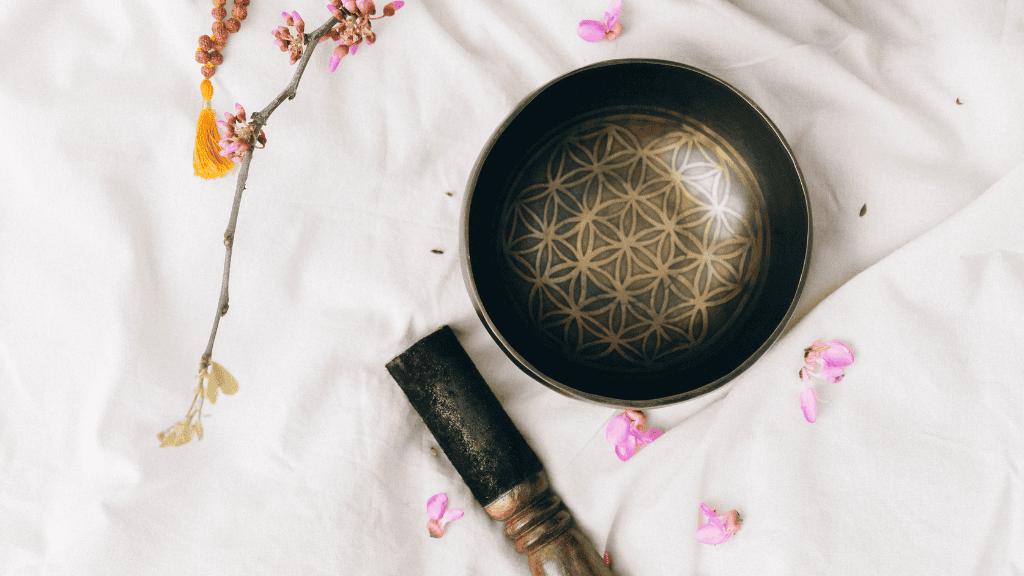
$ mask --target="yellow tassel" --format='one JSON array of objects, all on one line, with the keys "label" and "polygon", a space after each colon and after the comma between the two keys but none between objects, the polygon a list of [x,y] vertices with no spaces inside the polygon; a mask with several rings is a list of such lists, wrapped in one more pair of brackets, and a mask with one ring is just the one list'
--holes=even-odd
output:
[{"label": "yellow tassel", "polygon": [[194,165],[195,175],[207,179],[221,178],[234,168],[234,163],[226,157],[220,155],[220,148],[218,143],[221,137],[214,112],[211,107],[211,101],[213,93],[212,83],[208,79],[204,79],[201,84],[201,90],[204,100],[204,105],[198,120],[194,153]]}]

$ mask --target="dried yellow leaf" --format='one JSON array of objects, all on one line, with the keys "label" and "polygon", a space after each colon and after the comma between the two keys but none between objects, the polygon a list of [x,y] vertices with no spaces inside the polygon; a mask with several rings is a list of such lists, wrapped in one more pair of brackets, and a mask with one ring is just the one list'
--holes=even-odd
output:
[{"label": "dried yellow leaf", "polygon": [[211,379],[221,390],[225,394],[231,395],[237,392],[239,386],[235,378],[222,366],[215,362],[211,362]]},{"label": "dried yellow leaf", "polygon": [[217,398],[219,387],[217,383],[212,379],[214,378],[209,378],[205,390],[205,396],[211,403],[215,404]]},{"label": "dried yellow leaf", "polygon": [[157,434],[158,439],[161,440],[160,447],[177,446],[183,444],[189,440],[181,441],[178,434],[178,430],[177,426],[174,430],[162,432]]},{"label": "dried yellow leaf", "polygon": [[183,445],[191,441],[193,433],[193,428],[184,422],[180,422],[175,429],[175,440],[172,445],[177,446]]}]

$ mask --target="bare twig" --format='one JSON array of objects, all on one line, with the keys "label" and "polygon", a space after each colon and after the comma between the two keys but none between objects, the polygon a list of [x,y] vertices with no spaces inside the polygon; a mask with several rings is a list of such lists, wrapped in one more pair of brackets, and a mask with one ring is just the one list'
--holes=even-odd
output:
[{"label": "bare twig", "polygon": [[[214,321],[207,347],[200,361],[200,373],[204,373],[210,365],[212,353],[220,318],[226,314],[228,309],[230,267],[234,235],[242,194],[244,190],[252,155],[255,147],[244,153],[237,179],[236,189],[228,225],[224,234],[225,254],[221,291]],[[263,109],[253,114],[251,122],[253,136],[258,135],[262,127],[266,125],[269,117],[283,101],[293,99],[306,66],[315,48],[319,42],[339,21],[332,16],[328,21],[306,37],[305,48],[302,55],[296,64],[297,68],[288,86]],[[342,8],[342,14],[350,14]]]}]

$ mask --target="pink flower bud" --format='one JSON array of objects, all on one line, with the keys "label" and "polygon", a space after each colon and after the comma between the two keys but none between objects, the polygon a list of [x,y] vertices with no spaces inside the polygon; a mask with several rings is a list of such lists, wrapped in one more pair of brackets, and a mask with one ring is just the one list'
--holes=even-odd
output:
[{"label": "pink flower bud", "polygon": [[329,64],[329,71],[334,72],[343,57],[349,54],[349,47],[343,44],[341,44],[336,47],[332,53]]},{"label": "pink flower bud", "polygon": [[357,9],[359,14],[365,16],[373,15],[376,11],[375,6],[372,0],[356,0]]},{"label": "pink flower bud", "polygon": [[385,17],[389,16],[393,16],[397,10],[404,6],[404,1],[396,1],[388,4],[383,8],[382,12]]}]

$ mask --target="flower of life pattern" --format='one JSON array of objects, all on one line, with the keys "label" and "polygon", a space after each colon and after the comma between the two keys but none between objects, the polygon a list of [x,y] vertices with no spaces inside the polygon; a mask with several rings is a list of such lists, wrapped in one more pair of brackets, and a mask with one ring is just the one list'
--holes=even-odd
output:
[{"label": "flower of life pattern", "polygon": [[583,121],[559,135],[527,161],[501,213],[502,254],[510,270],[505,282],[517,308],[563,351],[586,363],[627,370],[657,368],[706,348],[735,321],[754,292],[767,242],[760,191],[748,168],[731,148],[707,128],[693,121],[643,114],[622,114]]}]

